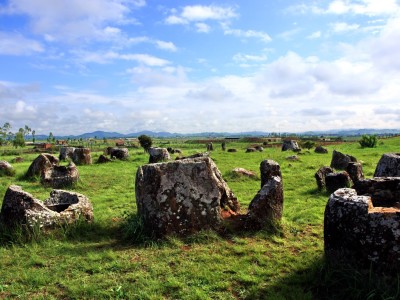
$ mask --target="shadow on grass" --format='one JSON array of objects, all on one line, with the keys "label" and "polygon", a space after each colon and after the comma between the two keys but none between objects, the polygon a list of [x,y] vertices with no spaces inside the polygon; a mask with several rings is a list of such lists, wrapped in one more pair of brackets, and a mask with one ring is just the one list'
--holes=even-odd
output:
[{"label": "shadow on grass", "polygon": [[187,245],[196,244],[206,244],[221,240],[231,240],[236,237],[244,238],[247,237],[257,237],[265,239],[269,239],[276,236],[283,236],[283,226],[279,223],[272,223],[265,226],[261,229],[251,229],[243,227],[243,222],[230,221],[226,222],[219,228],[214,230],[210,229],[182,236],[174,235],[170,235],[166,237],[161,237],[157,236],[151,231],[146,228],[138,214],[129,214],[120,227],[120,232],[121,242],[126,245],[130,245],[134,247],[142,247],[160,245],[165,245],[169,243],[169,239],[178,238]]},{"label": "shadow on grass", "polygon": [[121,231],[119,227],[103,222],[99,222],[87,223],[84,219],[80,219],[73,224],[59,225],[51,229],[43,229],[38,226],[31,227],[22,224],[18,224],[10,227],[0,222],[0,247],[5,247],[13,245],[23,245],[33,243],[39,243],[48,240],[72,241],[77,242],[100,243],[104,241],[119,240],[121,236]]},{"label": "shadow on grass", "polygon": [[292,273],[282,276],[274,285],[268,285],[268,278],[265,279],[265,284],[258,286],[250,287],[244,298],[247,299],[331,299],[380,299],[391,300],[400,299],[400,274],[386,275],[371,270],[359,269],[349,265],[330,265],[325,262],[323,257],[306,266]]}]

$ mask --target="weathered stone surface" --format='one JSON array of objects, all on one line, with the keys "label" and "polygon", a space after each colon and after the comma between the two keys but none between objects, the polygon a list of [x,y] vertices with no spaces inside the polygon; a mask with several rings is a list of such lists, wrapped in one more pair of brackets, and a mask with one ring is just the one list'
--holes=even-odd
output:
[{"label": "weathered stone surface", "polygon": [[80,165],[88,165],[92,164],[92,160],[90,148],[76,148],[73,153],[72,159],[75,164]]},{"label": "weathered stone surface", "polygon": [[316,153],[324,154],[328,153],[328,149],[325,148],[321,146],[317,146],[314,151]]},{"label": "weathered stone surface", "polygon": [[0,176],[3,175],[10,176],[14,175],[15,171],[12,165],[6,161],[0,161]]},{"label": "weathered stone surface", "polygon": [[213,144],[211,141],[209,144],[208,142],[206,149],[207,147],[207,151],[213,151],[214,149],[213,148]]},{"label": "weathered stone surface", "polygon": [[272,176],[256,195],[251,202],[249,206],[248,211],[246,223],[247,223],[246,227],[255,228],[261,228],[268,224],[281,220],[282,216],[283,208],[283,203],[284,199],[283,194],[283,186],[281,177],[277,176]]},{"label": "weathered stone surface", "polygon": [[290,150],[295,151],[299,151],[301,150],[296,141],[292,140],[284,140],[282,146],[282,151],[286,151]]},{"label": "weathered stone surface", "polygon": [[219,228],[223,219],[222,213],[236,214],[240,208],[236,197],[222,178],[221,174],[214,162],[208,157],[187,159],[165,163],[144,165],[138,169],[136,176],[136,199],[138,211],[146,227],[159,237],[173,233],[183,235],[209,228]]},{"label": "weathered stone surface", "polygon": [[237,149],[231,148],[226,151],[232,153],[237,152]]},{"label": "weathered stone surface", "polygon": [[16,157],[13,159],[12,160],[13,163],[19,163],[24,162],[24,158],[19,156],[17,157]]},{"label": "weathered stone surface", "polygon": [[36,199],[30,194],[24,191],[19,186],[11,185],[7,190],[4,198],[0,215],[3,223],[9,226],[20,224],[27,225],[31,227],[36,226],[43,228],[50,228],[57,224],[67,224],[75,222],[78,218],[82,217],[87,221],[93,220],[93,208],[88,198],[81,194],[59,190],[53,190],[50,194],[50,198],[43,202]]},{"label": "weathered stone surface", "polygon": [[360,180],[363,179],[364,179],[363,169],[362,168],[362,164],[357,162],[349,162],[348,166],[347,166],[346,170],[350,177],[353,183],[355,183]]},{"label": "weathered stone surface", "polygon": [[234,173],[238,175],[250,177],[254,178],[255,176],[256,178],[256,173],[252,171],[244,169],[245,168],[235,168],[231,171]]},{"label": "weathered stone surface", "polygon": [[97,163],[104,163],[111,162],[112,160],[104,155],[102,155],[104,154],[100,155],[97,161]]},{"label": "weathered stone surface", "polygon": [[350,162],[357,162],[357,159],[354,157],[350,155],[344,154],[335,150],[333,150],[332,158],[330,166],[333,168],[342,170],[346,170],[347,167]]},{"label": "weathered stone surface", "polygon": [[174,151],[174,153],[182,154],[182,150],[180,149],[173,149]]},{"label": "weathered stone surface", "polygon": [[50,168],[43,169],[41,175],[41,182],[44,186],[48,186],[54,188],[58,188],[69,187],[78,182],[79,178],[79,172],[74,163],[70,162],[68,166],[53,166]]},{"label": "weathered stone surface", "polygon": [[111,152],[114,147],[107,147],[104,151],[104,155],[111,155]]},{"label": "weathered stone surface", "polygon": [[52,190],[49,198],[44,201],[44,205],[51,210],[59,213],[59,220],[63,223],[72,223],[76,221],[80,218],[82,218],[88,222],[91,222],[94,218],[93,211],[93,207],[91,203],[87,197],[81,194],[73,192],[61,190]]},{"label": "weathered stone surface", "polygon": [[330,193],[332,193],[337,190],[337,189],[350,187],[352,185],[350,176],[349,175],[346,171],[342,171],[342,172],[326,174],[325,179],[326,190]]},{"label": "weathered stone surface", "polygon": [[276,161],[272,160],[265,160],[260,163],[261,183],[261,188],[266,184],[268,180],[275,176],[282,178],[282,176],[279,164]]},{"label": "weathered stone surface", "polygon": [[291,161],[299,161],[299,157],[296,155],[292,155],[285,158],[288,160]]},{"label": "weathered stone surface", "polygon": [[325,210],[324,225],[325,256],[327,260],[333,263],[344,262],[353,264],[367,268],[372,264],[381,271],[390,272],[400,270],[400,209],[395,207],[388,208],[382,207],[375,207],[372,203],[370,196],[357,195],[356,190],[344,188],[334,192],[330,197]]},{"label": "weathered stone surface", "polygon": [[181,156],[176,158],[176,160],[190,159],[195,158],[209,157],[209,153],[207,152],[203,153],[198,153],[188,156]]},{"label": "weathered stone surface", "polygon": [[223,142],[221,144],[222,151],[226,151],[226,144],[227,143]]},{"label": "weathered stone surface", "polygon": [[247,148],[246,151],[246,153],[255,152],[257,152],[256,148]]},{"label": "weathered stone surface", "polygon": [[282,217],[284,196],[283,193],[283,185],[281,172],[279,164],[272,160],[265,160],[260,163],[261,183],[261,188],[251,202],[248,209],[248,212],[245,219],[245,228],[259,229],[269,224],[279,221]]},{"label": "weathered stone surface", "polygon": [[379,161],[374,174],[374,177],[400,177],[400,153],[387,153],[382,155],[381,159]]},{"label": "weathered stone surface", "polygon": [[149,163],[155,163],[162,162],[166,161],[170,159],[170,156],[168,150],[165,148],[159,148],[151,147],[148,152],[149,152],[150,157],[149,158]]},{"label": "weathered stone surface", "polygon": [[38,156],[32,163],[28,169],[26,176],[29,177],[39,176],[48,169],[53,167],[54,166],[59,164],[59,162],[58,158],[52,155],[47,153],[43,153]]},{"label": "weathered stone surface", "polygon": [[358,194],[371,196],[372,200],[374,206],[389,207],[395,206],[400,200],[400,177],[374,177],[376,178],[360,180],[354,183],[354,188]]},{"label": "weathered stone surface", "polygon": [[114,156],[116,159],[123,160],[127,160],[129,157],[129,152],[128,148],[112,148],[110,151],[110,155],[113,159]]},{"label": "weathered stone surface", "polygon": [[73,159],[73,154],[76,148],[72,147],[61,147],[60,149],[59,160],[66,160],[67,158],[72,159]]},{"label": "weathered stone surface", "polygon": [[318,188],[320,191],[326,188],[325,179],[327,174],[334,173],[334,171],[331,167],[325,166],[323,166],[314,174]]}]

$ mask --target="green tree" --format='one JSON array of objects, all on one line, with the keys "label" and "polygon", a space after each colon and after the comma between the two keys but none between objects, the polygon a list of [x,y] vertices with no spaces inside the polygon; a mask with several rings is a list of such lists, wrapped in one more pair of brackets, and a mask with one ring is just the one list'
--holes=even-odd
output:
[{"label": "green tree", "polygon": [[25,147],[24,130],[23,128],[20,128],[18,132],[15,135],[13,142],[12,142],[14,147],[16,148],[21,147]]},{"label": "green tree", "polygon": [[55,142],[55,138],[52,132],[50,132],[48,137],[47,140],[49,143],[54,143]]},{"label": "green tree", "polygon": [[377,146],[378,140],[376,136],[377,135],[369,135],[371,136],[366,135],[362,135],[361,140],[359,142],[362,148],[373,148]]},{"label": "green tree", "polygon": [[28,136],[30,132],[32,132],[31,128],[28,126],[26,124],[23,130],[23,133],[26,138],[27,134]]},{"label": "green tree", "polygon": [[7,140],[10,140],[10,136],[8,135],[13,134],[9,131],[11,130],[11,126],[9,122],[7,122],[1,127],[0,128],[0,144],[2,145],[7,143]]},{"label": "green tree", "polygon": [[138,138],[140,144],[143,148],[145,152],[148,152],[150,147],[152,146],[152,141],[151,137],[150,137],[146,135],[140,135]]}]

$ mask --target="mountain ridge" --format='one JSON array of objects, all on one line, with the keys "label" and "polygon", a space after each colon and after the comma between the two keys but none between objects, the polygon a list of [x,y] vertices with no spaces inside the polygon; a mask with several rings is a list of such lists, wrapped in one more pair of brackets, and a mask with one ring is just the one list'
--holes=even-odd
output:
[{"label": "mountain ridge", "polygon": [[[152,131],[146,130],[133,133],[124,134],[116,132],[110,132],[97,130],[97,131],[85,133],[78,135],[55,135],[56,139],[81,139],[95,138],[99,139],[106,138],[134,138],[144,134],[154,138],[169,138],[192,137],[247,137],[252,136],[256,137],[265,136],[269,136],[272,132],[254,131],[250,131],[233,133],[229,132],[206,132],[182,134],[183,133],[172,133],[164,131]],[[365,134],[383,135],[386,134],[400,134],[400,129],[372,129],[365,128],[361,129],[345,129],[313,131],[307,131],[299,133],[281,132],[283,133],[274,133],[281,135],[296,135],[319,136],[325,135],[332,136],[357,136]],[[36,135],[36,139],[46,139],[47,135]]]}]

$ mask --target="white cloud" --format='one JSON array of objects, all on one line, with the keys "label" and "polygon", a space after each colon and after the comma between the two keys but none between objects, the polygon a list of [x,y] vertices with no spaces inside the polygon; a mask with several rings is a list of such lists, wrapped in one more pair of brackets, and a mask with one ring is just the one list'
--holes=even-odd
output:
[{"label": "white cloud", "polygon": [[231,7],[225,7],[210,5],[212,6],[193,5],[195,6],[185,6],[181,13],[181,17],[189,21],[194,21],[217,20],[224,20],[231,19],[237,17],[235,10]]},{"label": "white cloud", "polygon": [[306,37],[309,39],[317,39],[321,37],[321,31],[318,31],[314,32],[308,36]]},{"label": "white cloud", "polygon": [[238,53],[233,56],[233,60],[236,62],[263,62],[267,60],[268,58],[265,54],[261,55],[251,55],[239,53]]},{"label": "white cloud", "polygon": [[229,6],[225,7],[213,5],[208,6],[198,5],[191,6],[184,6],[179,13],[176,9],[171,10],[171,14],[165,19],[165,23],[169,25],[184,25],[189,24],[194,22],[198,32],[202,32],[204,33],[210,31],[210,26],[204,22],[209,21],[226,21],[237,17],[237,15],[234,8]]},{"label": "white cloud", "polygon": [[189,21],[181,17],[179,17],[174,15],[170,15],[172,16],[168,16],[165,20],[166,24],[173,25],[177,25],[188,24],[189,22]]},{"label": "white cloud", "polygon": [[322,7],[315,4],[303,4],[290,6],[287,11],[294,14],[302,13],[301,14],[311,13],[316,14],[329,14],[342,15],[347,14],[364,15],[372,17],[383,16],[389,16],[394,15],[398,13],[400,8],[398,1],[394,0],[379,0],[381,1],[373,0],[334,0],[330,1],[326,7]]},{"label": "white cloud", "polygon": [[210,26],[204,23],[196,23],[195,25],[197,29],[197,32],[206,33],[210,32],[211,28]]},{"label": "white cloud", "polygon": [[263,42],[269,42],[272,40],[270,36],[267,33],[259,31],[249,30],[234,29],[226,28],[225,26],[224,33],[226,35],[231,35],[242,38],[255,38],[260,40]]},{"label": "white cloud", "polygon": [[44,48],[41,43],[31,39],[29,39],[20,34],[1,32],[0,30],[0,54],[7,55],[13,55],[17,56],[22,55],[29,55],[44,52]]},{"label": "white cloud", "polygon": [[346,1],[341,0],[336,0],[331,2],[326,11],[326,13],[341,14],[349,13],[365,15],[372,16],[387,15],[391,15],[399,10],[399,6],[396,0],[378,0],[380,1],[372,0]]},{"label": "white cloud", "polygon": [[70,0],[60,0],[56,1],[50,0],[39,0],[35,1],[25,0],[10,0],[9,11],[15,14],[23,14],[30,17],[30,22],[33,32],[45,36],[51,36],[63,41],[81,41],[82,37],[87,40],[94,39],[107,39],[111,28],[114,35],[118,29],[108,24],[114,24],[132,22],[132,17],[129,16],[132,7],[140,7],[145,5],[146,1],[133,1],[115,0],[111,1],[105,0],[90,1]]},{"label": "white cloud", "polygon": [[174,52],[176,52],[178,50],[176,46],[171,42],[167,42],[159,40],[158,40],[154,42],[156,44],[158,48],[169,51]]},{"label": "white cloud", "polygon": [[278,33],[278,38],[279,37],[283,39],[288,41],[293,39],[294,36],[298,34],[301,30],[300,28],[297,28],[283,32],[279,34]]},{"label": "white cloud", "polygon": [[3,103],[8,100],[19,100],[23,99],[25,95],[30,94],[36,93],[40,90],[40,86],[36,84],[17,84],[10,82],[4,81],[0,81],[0,99]]},{"label": "white cloud", "polygon": [[135,61],[141,64],[151,66],[157,66],[159,67],[169,65],[170,63],[169,61],[147,54],[130,54],[132,53],[126,54],[118,53],[113,51],[105,52],[99,52],[77,51],[71,52],[76,56],[78,61],[81,63],[94,63],[105,64],[115,60],[120,60]]},{"label": "white cloud", "polygon": [[230,102],[233,100],[234,96],[232,92],[224,87],[220,85],[215,83],[212,83],[207,86],[196,90],[192,90],[188,91],[187,96],[189,98],[193,98],[199,100],[204,103],[205,102]]},{"label": "white cloud", "polygon": [[139,66],[127,70],[128,74],[132,75],[132,81],[138,85],[144,87],[163,86],[170,87],[174,87],[184,85],[187,80],[186,70],[182,67],[166,67],[159,69],[150,68],[147,66]]},{"label": "white cloud", "polygon": [[360,26],[359,24],[350,24],[343,22],[338,22],[336,23],[330,24],[330,25],[332,29],[335,33],[341,33],[346,32],[353,31],[357,30]]},{"label": "white cloud", "polygon": [[138,44],[142,43],[149,42],[152,40],[148,37],[144,36],[141,36],[137,37],[131,37],[126,41],[130,44]]}]

